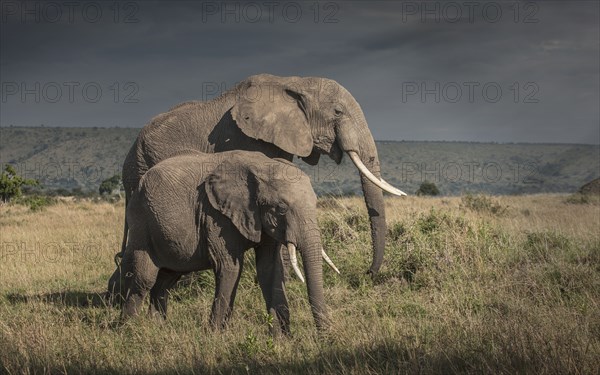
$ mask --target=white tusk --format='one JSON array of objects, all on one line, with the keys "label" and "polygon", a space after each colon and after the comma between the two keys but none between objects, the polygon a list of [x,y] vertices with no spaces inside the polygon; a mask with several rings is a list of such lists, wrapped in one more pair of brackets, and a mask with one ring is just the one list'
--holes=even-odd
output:
[{"label": "white tusk", "polygon": [[330,258],[329,258],[324,249],[322,249],[322,256],[325,261],[333,270],[339,274],[340,274],[340,272]]},{"label": "white tusk", "polygon": [[296,248],[294,244],[290,243],[289,242],[287,247],[290,256],[290,260],[294,271],[298,278],[299,278],[304,284],[305,280],[299,268],[296,255]]},{"label": "white tusk", "polygon": [[407,194],[400,190],[396,188],[390,184],[382,178],[379,180],[385,185],[390,188],[395,190],[402,194],[404,196],[408,195]]},{"label": "white tusk", "polygon": [[383,190],[395,195],[402,196],[406,196],[407,194],[400,190],[392,186],[388,183],[376,177],[362,162],[360,158],[356,152],[352,151],[347,151],[348,154],[355,165],[365,177],[367,177],[370,181]]}]

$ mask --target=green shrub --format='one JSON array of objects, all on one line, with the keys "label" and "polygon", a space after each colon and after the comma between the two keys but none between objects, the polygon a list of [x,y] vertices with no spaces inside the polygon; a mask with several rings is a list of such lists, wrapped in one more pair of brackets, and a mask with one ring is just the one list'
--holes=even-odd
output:
[{"label": "green shrub", "polygon": [[428,215],[419,217],[417,221],[417,225],[421,233],[425,234],[430,233],[439,229],[441,222],[441,218],[435,214],[433,209]]},{"label": "green shrub", "polygon": [[451,230],[458,229],[462,231],[467,225],[465,221],[462,217],[454,217],[446,212],[436,210],[432,208],[427,214],[423,214],[418,217],[416,223],[417,227],[422,234],[428,234],[440,230],[450,231]]},{"label": "green shrub", "polygon": [[344,242],[350,240],[355,240],[359,238],[359,233],[362,232],[368,233],[370,230],[368,217],[356,210],[345,210],[341,217],[335,216],[326,219],[320,223],[321,233],[324,241]]},{"label": "green shrub", "polygon": [[401,241],[391,242],[386,249],[386,255],[385,266],[374,281],[377,284],[383,284],[388,282],[388,280],[396,280],[405,282],[410,289],[417,290],[437,284],[440,262],[445,250],[438,240],[437,235],[424,235],[420,233],[420,229],[416,226],[412,226],[407,228]]},{"label": "green shrub", "polygon": [[49,206],[56,204],[58,201],[56,198],[43,195],[30,195],[26,196],[23,196],[17,199],[16,202],[21,205],[27,206],[33,211],[39,211],[44,209]]},{"label": "green shrub", "polygon": [[348,226],[357,231],[369,231],[370,229],[368,216],[367,216],[362,213],[355,211],[349,211],[345,217],[345,221]]},{"label": "green shrub", "polygon": [[406,233],[406,229],[403,223],[397,222],[388,227],[388,236],[392,242],[396,242],[400,240]]},{"label": "green shrub", "polygon": [[461,198],[461,202],[460,206],[462,208],[481,213],[488,213],[499,216],[503,215],[507,212],[508,206],[502,206],[496,201],[489,197],[482,194],[473,195],[467,194]]},{"label": "green shrub", "polygon": [[416,192],[416,195],[420,196],[424,195],[431,196],[436,196],[440,194],[440,192],[436,185],[432,182],[426,181],[424,181]]},{"label": "green shrub", "polygon": [[444,209],[432,209],[404,222],[392,223],[388,230],[388,244],[386,251],[385,265],[376,283],[382,283],[393,279],[405,281],[411,290],[436,287],[448,282],[461,282],[484,269],[486,265],[497,262],[499,254],[505,254],[509,240],[506,234],[486,220],[473,220]]},{"label": "green shrub", "polygon": [[[425,246],[408,246],[396,266],[402,277],[402,278],[411,283],[416,281],[415,277],[418,273],[431,268],[435,261],[435,252],[433,248]],[[426,283],[421,281],[417,286],[426,286]]]},{"label": "green shrub", "polygon": [[15,198],[19,198],[22,194],[21,188],[27,186],[39,186],[39,181],[32,179],[26,179],[18,175],[17,174],[15,169],[10,165],[6,164],[4,172],[0,176],[0,198],[4,204]]},{"label": "green shrub", "polygon": [[117,191],[122,188],[122,183],[121,176],[120,174],[116,174],[111,177],[102,181],[102,182],[99,187],[99,194],[102,195],[108,194],[109,195],[113,194],[113,192]]},{"label": "green shrub", "polygon": [[324,242],[344,242],[350,240],[356,240],[358,236],[356,234],[351,228],[344,224],[332,219],[327,219],[320,223],[321,234]]}]

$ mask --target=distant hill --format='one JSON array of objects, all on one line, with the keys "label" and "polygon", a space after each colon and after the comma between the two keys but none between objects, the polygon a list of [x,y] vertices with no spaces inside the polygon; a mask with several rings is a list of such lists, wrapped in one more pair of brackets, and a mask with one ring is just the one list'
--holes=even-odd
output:
[{"label": "distant hill", "polygon": [[[455,195],[467,192],[483,192],[491,194],[514,194],[548,192],[575,192],[582,185],[600,176],[600,145],[550,144],[509,144],[454,142],[377,141],[384,179],[410,194],[414,193],[423,181],[433,181],[444,195]],[[80,187],[86,190],[97,190],[101,181],[121,171],[122,162],[140,130],[133,128],[62,128],[28,127],[1,127],[0,132],[0,163],[13,165],[21,175],[30,178],[38,178],[47,189]],[[360,181],[356,169],[346,156],[339,167],[324,155],[317,167],[311,167],[300,161],[296,162],[313,180],[315,190],[320,194],[351,194],[360,192]]]}]

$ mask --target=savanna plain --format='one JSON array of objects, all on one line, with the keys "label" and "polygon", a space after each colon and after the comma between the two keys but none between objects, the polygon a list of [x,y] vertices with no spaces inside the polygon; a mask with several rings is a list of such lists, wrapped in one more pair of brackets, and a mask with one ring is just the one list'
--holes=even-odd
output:
[{"label": "savanna plain", "polygon": [[248,252],[232,318],[224,332],[210,331],[208,321],[214,290],[213,274],[204,271],[173,290],[168,321],[158,322],[143,316],[121,324],[118,309],[106,305],[102,297],[114,267],[113,257],[120,246],[124,208],[122,202],[113,203],[66,199],[36,212],[22,205],[0,205],[0,374],[43,373],[234,373],[383,374],[406,373],[512,373],[583,374],[598,373],[600,338],[600,206],[597,201],[580,203],[563,194],[538,195],[386,198],[388,233],[385,264],[374,279],[364,273],[370,263],[370,232],[366,210],[360,198],[319,198],[319,218],[324,246],[341,272],[341,276],[324,267],[326,296],[333,321],[331,328],[320,336],[315,330],[304,285],[292,275],[287,285],[292,321],[292,338],[272,339],[268,332],[270,323],[255,276],[252,251]]}]

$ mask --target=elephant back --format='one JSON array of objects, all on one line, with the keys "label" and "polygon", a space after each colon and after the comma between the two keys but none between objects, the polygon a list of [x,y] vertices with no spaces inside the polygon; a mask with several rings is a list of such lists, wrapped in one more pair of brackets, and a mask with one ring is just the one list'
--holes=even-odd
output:
[{"label": "elephant back", "polygon": [[[189,153],[164,160],[148,170],[142,178],[132,204],[139,207],[132,207],[132,212],[128,212],[128,217],[141,213],[141,219],[151,228],[151,233],[162,240],[166,240],[169,246],[175,245],[180,248],[190,249],[195,247],[197,230],[196,225],[199,196],[198,187],[203,181],[204,177],[211,168],[211,163],[197,153]],[[132,217],[133,221],[139,221]]]}]

